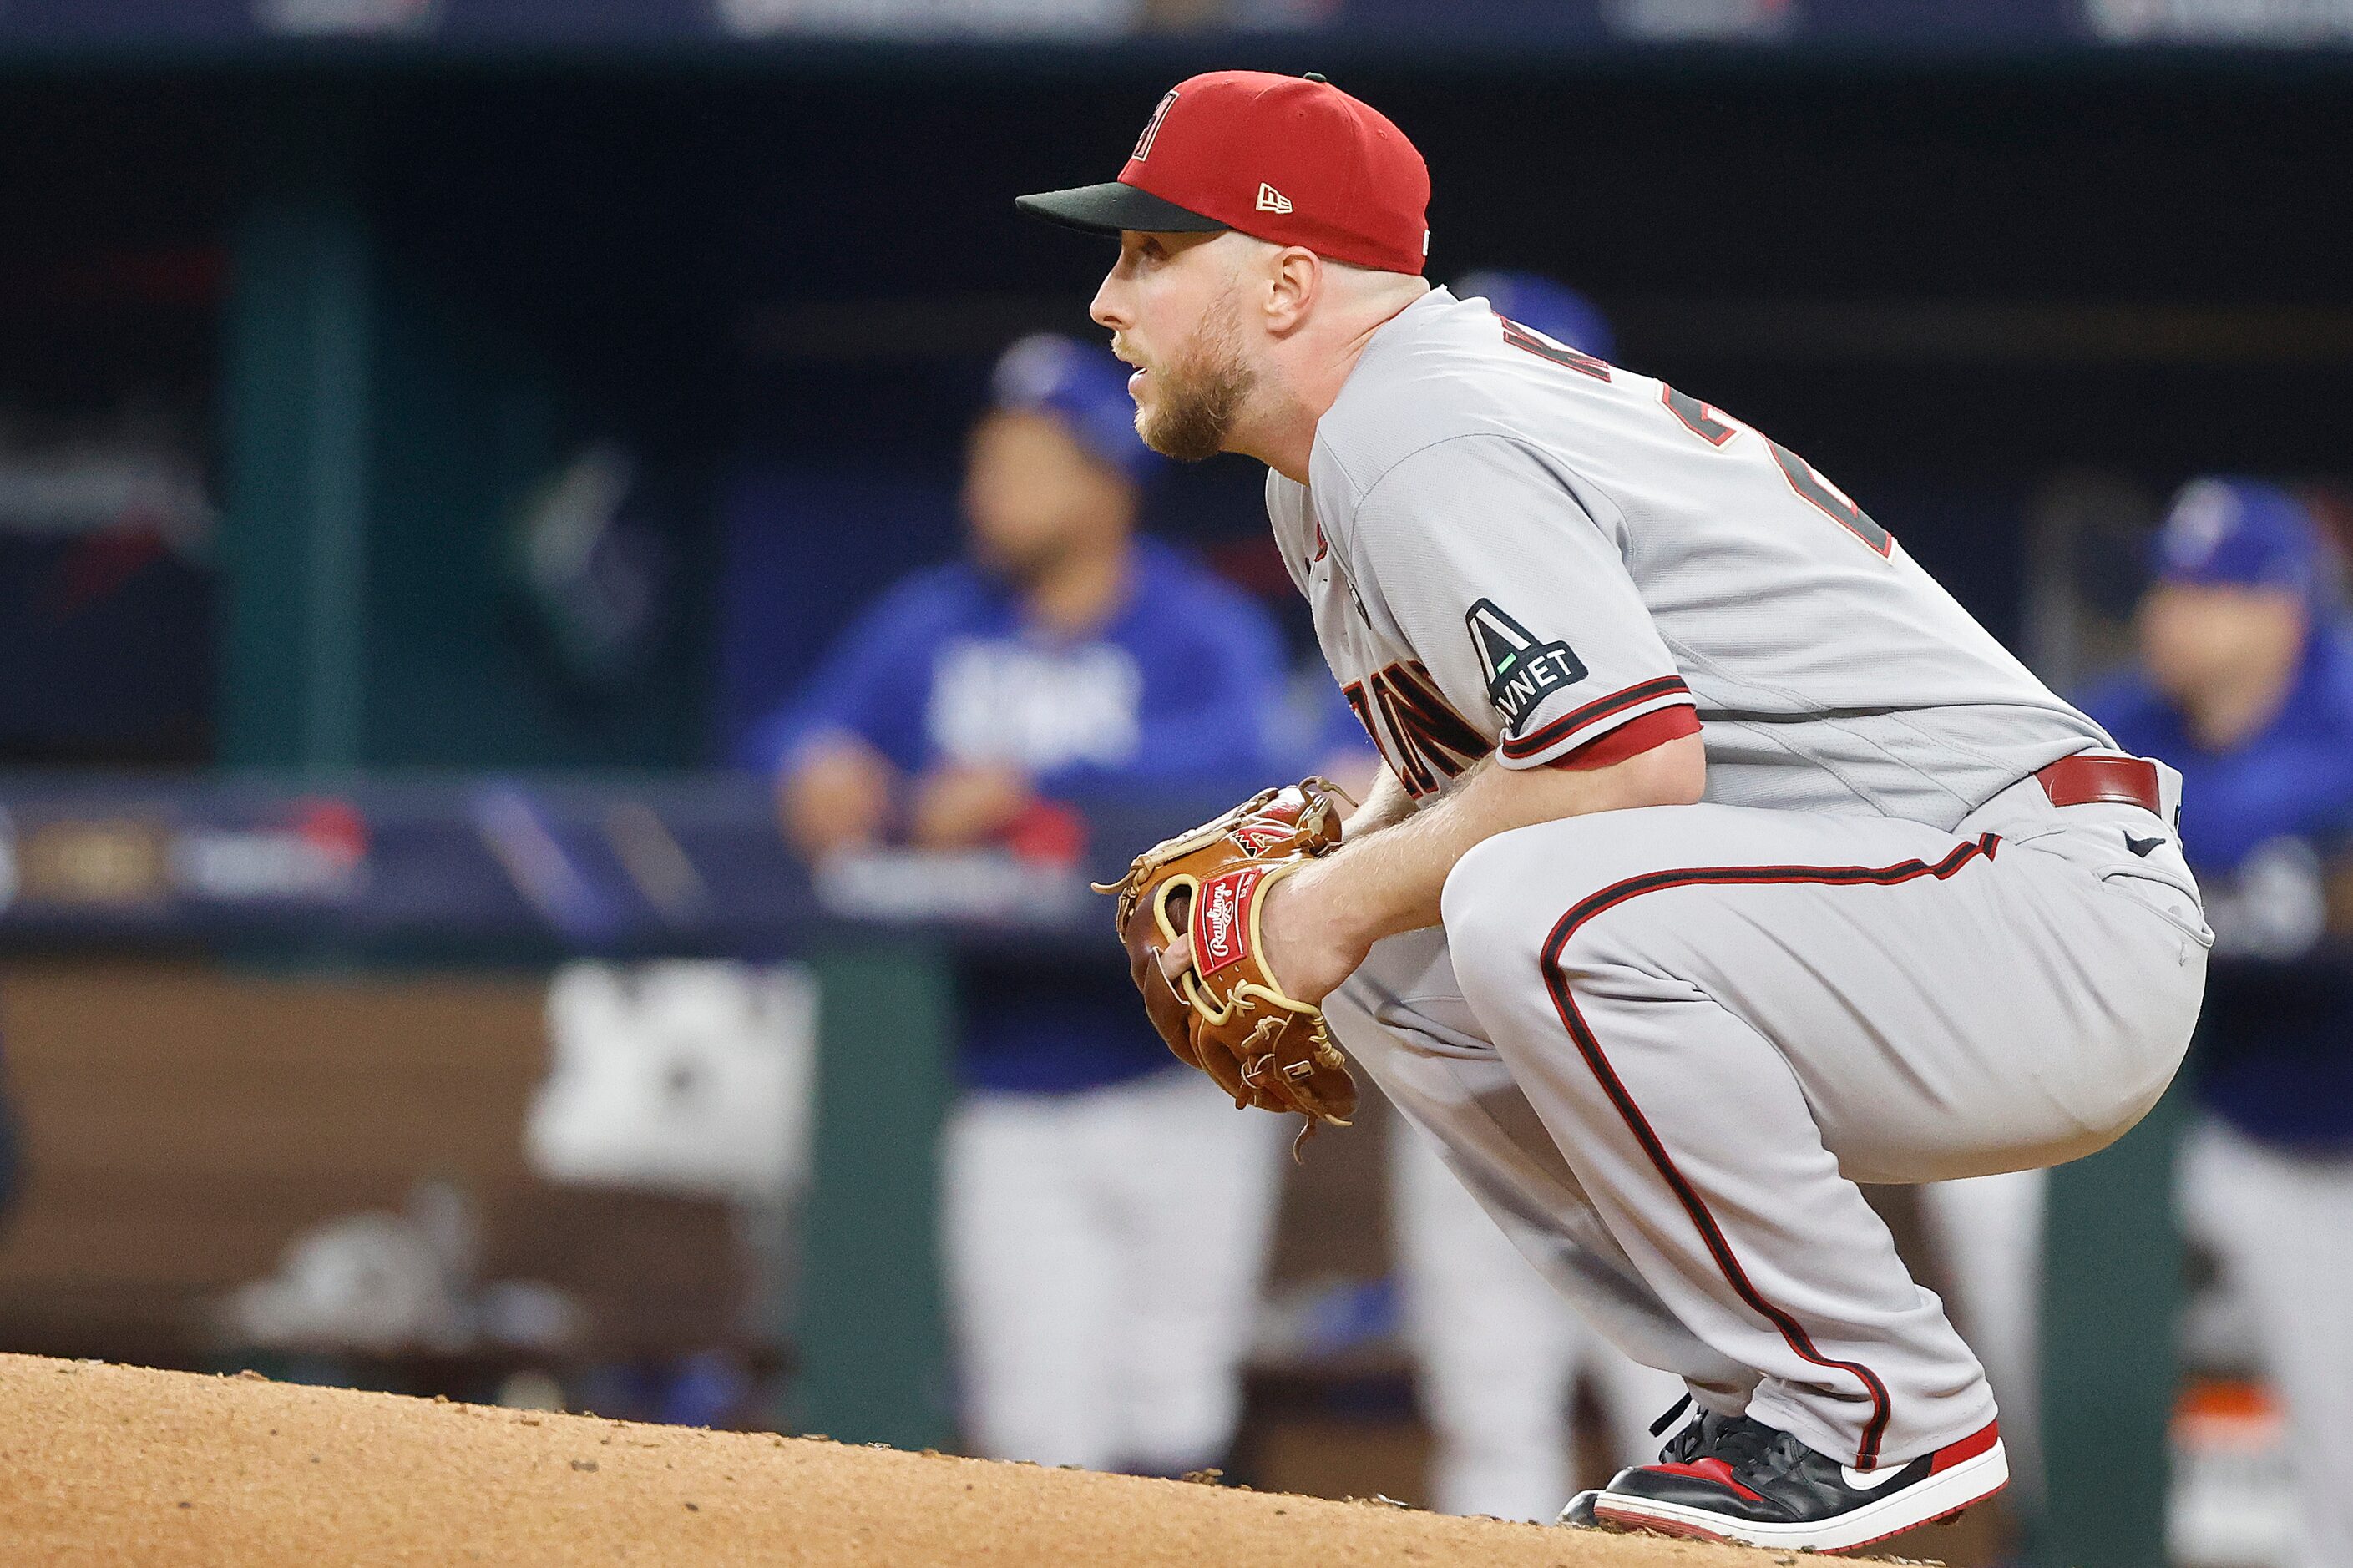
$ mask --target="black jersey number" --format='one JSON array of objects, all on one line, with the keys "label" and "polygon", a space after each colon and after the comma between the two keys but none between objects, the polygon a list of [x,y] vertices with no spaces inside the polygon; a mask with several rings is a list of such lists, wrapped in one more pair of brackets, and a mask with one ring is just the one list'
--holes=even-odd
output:
[{"label": "black jersey number", "polygon": [[[1799,455],[1759,433],[1757,437],[1763,442],[1796,493],[1884,556],[1891,554],[1894,538],[1851,499]],[[1603,361],[1553,342],[1499,314],[1504,342],[1557,365],[1606,383],[1612,380],[1610,367]],[[1663,403],[1692,433],[1719,449],[1746,427],[1698,399],[1662,383]]]},{"label": "black jersey number", "polygon": [[[1890,554],[1893,537],[1861,508],[1797,453],[1757,433],[1797,494],[1853,533],[1882,556]],[[1662,402],[1685,427],[1713,447],[1722,447],[1745,427],[1710,405],[1662,383]]]}]

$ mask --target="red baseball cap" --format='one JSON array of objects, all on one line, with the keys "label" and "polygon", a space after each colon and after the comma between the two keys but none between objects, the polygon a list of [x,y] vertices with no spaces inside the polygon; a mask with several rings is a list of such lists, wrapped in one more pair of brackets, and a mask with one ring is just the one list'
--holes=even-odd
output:
[{"label": "red baseball cap", "polygon": [[1032,216],[1089,232],[1207,232],[1232,229],[1279,244],[1300,245],[1331,259],[1410,275],[1423,272],[1428,248],[1429,174],[1422,157],[1394,122],[1316,74],[1295,78],[1259,71],[1224,71],[1195,76],[1163,97],[1115,182],[1017,197],[1017,207]]}]

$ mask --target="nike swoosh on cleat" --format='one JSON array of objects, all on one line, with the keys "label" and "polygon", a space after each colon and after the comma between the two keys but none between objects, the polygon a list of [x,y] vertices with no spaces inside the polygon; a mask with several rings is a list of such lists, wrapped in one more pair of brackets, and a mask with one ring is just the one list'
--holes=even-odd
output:
[{"label": "nike swoosh on cleat", "polygon": [[1841,1479],[1850,1489],[1864,1492],[1875,1491],[1884,1487],[1902,1474],[1906,1466],[1896,1466],[1885,1468],[1871,1472],[1862,1472],[1843,1464],[1841,1468]]}]

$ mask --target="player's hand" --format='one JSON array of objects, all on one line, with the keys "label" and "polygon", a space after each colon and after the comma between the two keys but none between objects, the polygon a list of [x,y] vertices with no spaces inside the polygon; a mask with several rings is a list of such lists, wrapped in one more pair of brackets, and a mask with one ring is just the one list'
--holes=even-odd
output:
[{"label": "player's hand", "polygon": [[1295,1000],[1318,1005],[1362,963],[1366,952],[1354,939],[1328,897],[1329,864],[1312,862],[1265,889],[1258,914],[1262,964],[1274,982]]},{"label": "player's hand", "polygon": [[[1278,986],[1297,1001],[1318,1005],[1356,970],[1366,956],[1323,911],[1319,867],[1306,866],[1266,889],[1258,917],[1261,943],[1261,965]],[[1189,935],[1181,934],[1159,954],[1162,972],[1174,987],[1193,963]]]},{"label": "player's hand", "polygon": [[990,842],[1003,834],[1030,804],[1034,795],[1027,778],[1016,769],[1000,765],[950,764],[927,774],[915,787],[910,813],[909,837],[916,847],[933,849],[959,849]]}]

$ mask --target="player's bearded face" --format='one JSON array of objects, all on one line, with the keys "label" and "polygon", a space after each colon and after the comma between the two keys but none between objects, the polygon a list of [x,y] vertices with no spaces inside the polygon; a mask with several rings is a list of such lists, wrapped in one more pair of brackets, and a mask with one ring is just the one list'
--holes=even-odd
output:
[{"label": "player's bearded face", "polygon": [[1204,311],[1191,337],[1163,361],[1146,363],[1151,398],[1138,405],[1137,430],[1145,443],[1163,455],[1183,461],[1200,461],[1226,449],[1227,440],[1254,384],[1255,374],[1243,356],[1238,286],[1230,286]]}]

